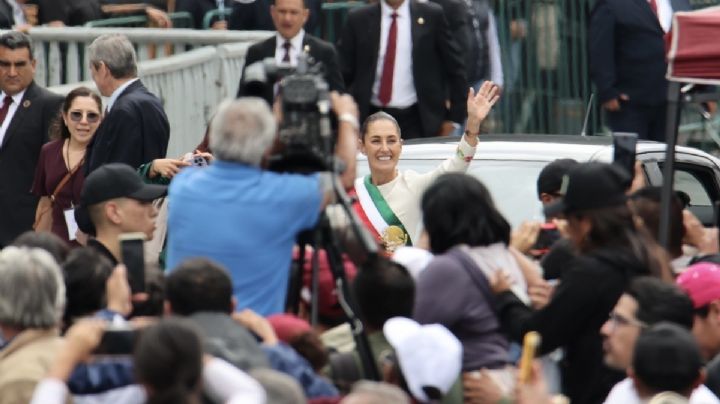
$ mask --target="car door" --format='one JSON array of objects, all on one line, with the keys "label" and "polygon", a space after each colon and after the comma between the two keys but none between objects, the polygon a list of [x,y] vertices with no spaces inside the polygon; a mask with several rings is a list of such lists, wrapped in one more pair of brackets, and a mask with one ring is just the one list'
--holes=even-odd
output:
[{"label": "car door", "polygon": [[[720,169],[714,160],[701,155],[678,150],[676,157],[676,161],[674,173],[674,190],[683,192],[689,199],[688,209],[699,218],[704,225],[711,226],[715,224],[714,201],[720,200]],[[649,153],[637,156],[643,163],[647,177],[651,185],[662,186],[662,173],[665,157],[664,153]]]}]

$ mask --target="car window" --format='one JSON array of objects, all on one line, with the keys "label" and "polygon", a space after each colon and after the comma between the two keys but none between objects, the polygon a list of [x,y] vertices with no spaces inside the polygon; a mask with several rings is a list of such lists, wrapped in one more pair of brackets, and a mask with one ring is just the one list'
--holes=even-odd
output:
[{"label": "car window", "polygon": [[[494,201],[499,210],[514,228],[526,220],[544,220],[541,203],[538,199],[536,191],[536,182],[539,172],[548,163],[540,161],[511,161],[475,160],[471,163],[468,173],[481,180],[490,191]],[[429,172],[441,164],[443,160],[414,160],[404,159],[399,161],[399,169],[404,170],[409,169],[421,173]],[[358,174],[364,177],[368,172],[367,164],[358,164]]]},{"label": "car window", "polygon": [[701,180],[697,176],[697,174],[685,168],[678,167],[675,172],[674,179],[674,184],[675,190],[684,192],[689,196],[691,205],[696,206],[711,206],[712,202],[710,197]]}]

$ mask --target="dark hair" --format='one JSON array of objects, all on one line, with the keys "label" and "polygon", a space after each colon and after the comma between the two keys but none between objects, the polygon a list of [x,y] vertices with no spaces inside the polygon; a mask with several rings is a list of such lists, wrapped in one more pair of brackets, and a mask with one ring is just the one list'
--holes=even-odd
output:
[{"label": "dark hair", "polygon": [[625,293],[634,299],[638,303],[638,308],[635,314],[636,318],[648,325],[652,325],[664,321],[675,323],[688,329],[691,329],[693,324],[693,305],[692,301],[687,294],[674,284],[670,284],[653,277],[645,276],[641,276],[633,279]]},{"label": "dark hair", "polygon": [[497,243],[509,244],[511,228],[509,223],[496,208],[489,191],[480,181],[469,175],[458,173],[449,173],[441,176],[426,190],[422,197],[421,204],[424,225],[430,240],[431,251],[436,254],[440,254],[459,244],[466,244],[470,246],[485,246]]},{"label": "dark hair", "polygon": [[689,396],[699,377],[703,366],[700,350],[697,342],[689,330],[672,323],[659,323],[640,334],[637,340],[633,355],[632,367],[637,380],[653,394],[665,391],[672,391],[685,396]]},{"label": "dark hair", "polygon": [[289,345],[299,354],[309,362],[313,369],[317,372],[319,372],[327,365],[329,356],[327,349],[325,347],[315,331],[311,330],[302,333],[298,335],[289,342]]},{"label": "dark hair", "polygon": [[352,285],[353,291],[355,295],[362,318],[369,325],[377,329],[381,329],[387,320],[395,316],[411,317],[415,298],[415,284],[413,279],[403,266],[384,257],[377,257],[375,261],[369,263],[359,271]]},{"label": "dark hair", "polygon": [[165,280],[164,275],[157,266],[146,265],[145,293],[148,295],[148,299],[142,302],[134,302],[132,311],[129,317],[147,316],[154,317],[158,317],[162,316],[164,311],[165,289]]},{"label": "dark hair", "polygon": [[567,214],[577,219],[586,218],[591,221],[591,229],[584,239],[576,246],[581,253],[587,253],[601,249],[613,249],[619,252],[627,252],[646,267],[645,274],[651,274],[669,281],[667,264],[662,261],[666,259],[664,251],[647,233],[646,229],[637,227],[629,207],[625,204],[615,206],[583,211]]},{"label": "dark hair", "polygon": [[72,319],[89,315],[103,308],[106,303],[106,283],[113,271],[113,266],[109,259],[90,247],[81,247],[71,251],[62,266],[65,281],[67,301],[64,314],[64,327],[70,327]]},{"label": "dark hair", "polygon": [[[308,9],[310,5],[308,4],[308,0],[302,0],[303,6],[306,9]],[[274,5],[276,5],[276,0],[271,0],[271,4]]]},{"label": "dark hair", "polygon": [[[659,232],[661,193],[661,187],[646,186],[633,193],[630,197],[634,213],[641,218],[648,232],[655,240]],[[678,257],[682,255],[682,241],[685,234],[685,228],[683,224],[683,203],[677,195],[673,195],[671,200],[670,225],[670,234],[668,252],[674,257]]]},{"label": "dark hair", "polygon": [[372,114],[366,118],[361,127],[361,140],[364,141],[366,135],[368,130],[371,123],[382,120],[387,120],[394,124],[395,127],[400,138],[402,138],[401,129],[396,119],[391,115],[383,111],[379,111]]},{"label": "dark hair", "polygon": [[205,258],[197,258],[184,261],[167,276],[165,285],[166,297],[172,308],[173,313],[186,316],[200,311],[230,313],[233,293],[231,278],[225,269],[219,264]]},{"label": "dark hair", "polygon": [[7,48],[13,50],[24,48],[28,49],[30,60],[34,60],[34,58],[32,42],[29,36],[25,34],[18,31],[9,31],[0,35],[0,47]]},{"label": "dark hair", "polygon": [[64,261],[68,255],[69,249],[68,245],[63,239],[51,232],[42,232],[26,231],[13,240],[11,244],[12,246],[21,247],[30,247],[39,248],[50,253],[57,263],[60,264]]},{"label": "dark hair", "polygon": [[185,320],[174,318],[161,319],[158,323],[145,328],[140,334],[133,355],[135,376],[139,383],[149,386],[149,394],[146,404],[181,404],[200,403],[197,395],[200,388],[202,369],[202,360],[203,350],[199,333],[193,325]]},{"label": "dark hair", "polygon": [[79,97],[91,97],[96,103],[98,107],[98,111],[102,113],[102,100],[96,93],[87,87],[82,86],[74,89],[67,94],[62,105],[61,109],[52,121],[49,130],[49,136],[51,140],[62,139],[66,139],[70,137],[70,133],[68,128],[63,119],[63,115],[67,115],[75,99]]}]

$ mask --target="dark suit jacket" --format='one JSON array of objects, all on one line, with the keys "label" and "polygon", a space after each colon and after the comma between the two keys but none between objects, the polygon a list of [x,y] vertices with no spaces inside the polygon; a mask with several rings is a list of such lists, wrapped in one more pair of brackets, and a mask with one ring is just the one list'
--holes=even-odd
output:
[{"label": "dark suit jacket", "polygon": [[109,112],[104,118],[97,130],[92,141],[88,146],[85,167],[86,176],[95,169],[104,164],[112,162],[122,162],[136,168],[143,164],[159,158],[165,158],[169,139],[169,122],[159,99],[147,90],[139,79],[126,88],[117,99]]},{"label": "dark suit jacket", "polygon": [[[457,42],[453,39],[441,7],[433,3],[421,3],[415,0],[409,0],[412,25],[411,32],[413,44],[413,75],[423,129],[425,136],[435,136],[443,120],[449,120],[460,123],[466,119],[466,104],[467,84],[464,60]],[[362,119],[366,118],[369,110],[379,51],[381,24],[380,26],[381,9],[379,3],[357,8],[349,12],[338,46],[342,71],[346,85],[358,104]],[[445,104],[448,95],[452,107],[448,110]]]},{"label": "dark suit jacket", "polygon": [[64,98],[38,86],[33,82],[26,90],[24,96],[13,117],[0,147],[0,248],[7,245],[22,232],[32,230],[38,198],[30,193],[39,154],[43,144],[47,142],[50,123],[57,115]]},{"label": "dark suit jacket", "polygon": [[[600,103],[616,98],[622,93],[627,94],[631,103],[639,105],[660,105],[666,101],[667,89],[664,32],[656,16],[646,0],[598,0],[591,13],[589,39],[590,68],[593,81],[597,88]],[[690,6],[687,0],[671,0],[671,5],[674,11],[690,10]]]},{"label": "dark suit jacket", "polygon": [[[303,48],[309,48],[309,55],[318,62],[323,64],[325,71],[325,79],[328,83],[330,90],[334,90],[340,92],[344,92],[345,88],[339,66],[337,53],[333,45],[329,43],[311,35],[306,32],[303,38]],[[274,36],[263,41],[253,44],[248,50],[245,62],[246,67],[258,61],[261,61],[266,58],[275,58],[277,36]],[[267,86],[266,90],[262,96],[272,105],[273,93],[272,86]],[[244,82],[245,71],[243,69],[243,76],[240,81],[240,87],[238,90],[238,97],[244,95],[241,90]]]}]

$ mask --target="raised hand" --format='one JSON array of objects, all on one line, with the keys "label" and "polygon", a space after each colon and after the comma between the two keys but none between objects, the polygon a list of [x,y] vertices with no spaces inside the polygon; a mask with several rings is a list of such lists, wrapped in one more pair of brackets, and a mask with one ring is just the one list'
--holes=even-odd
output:
[{"label": "raised hand", "polygon": [[467,110],[468,115],[467,122],[467,133],[471,136],[476,136],[479,134],[480,126],[499,99],[499,87],[491,81],[485,81],[476,94],[472,88],[468,89]]}]

